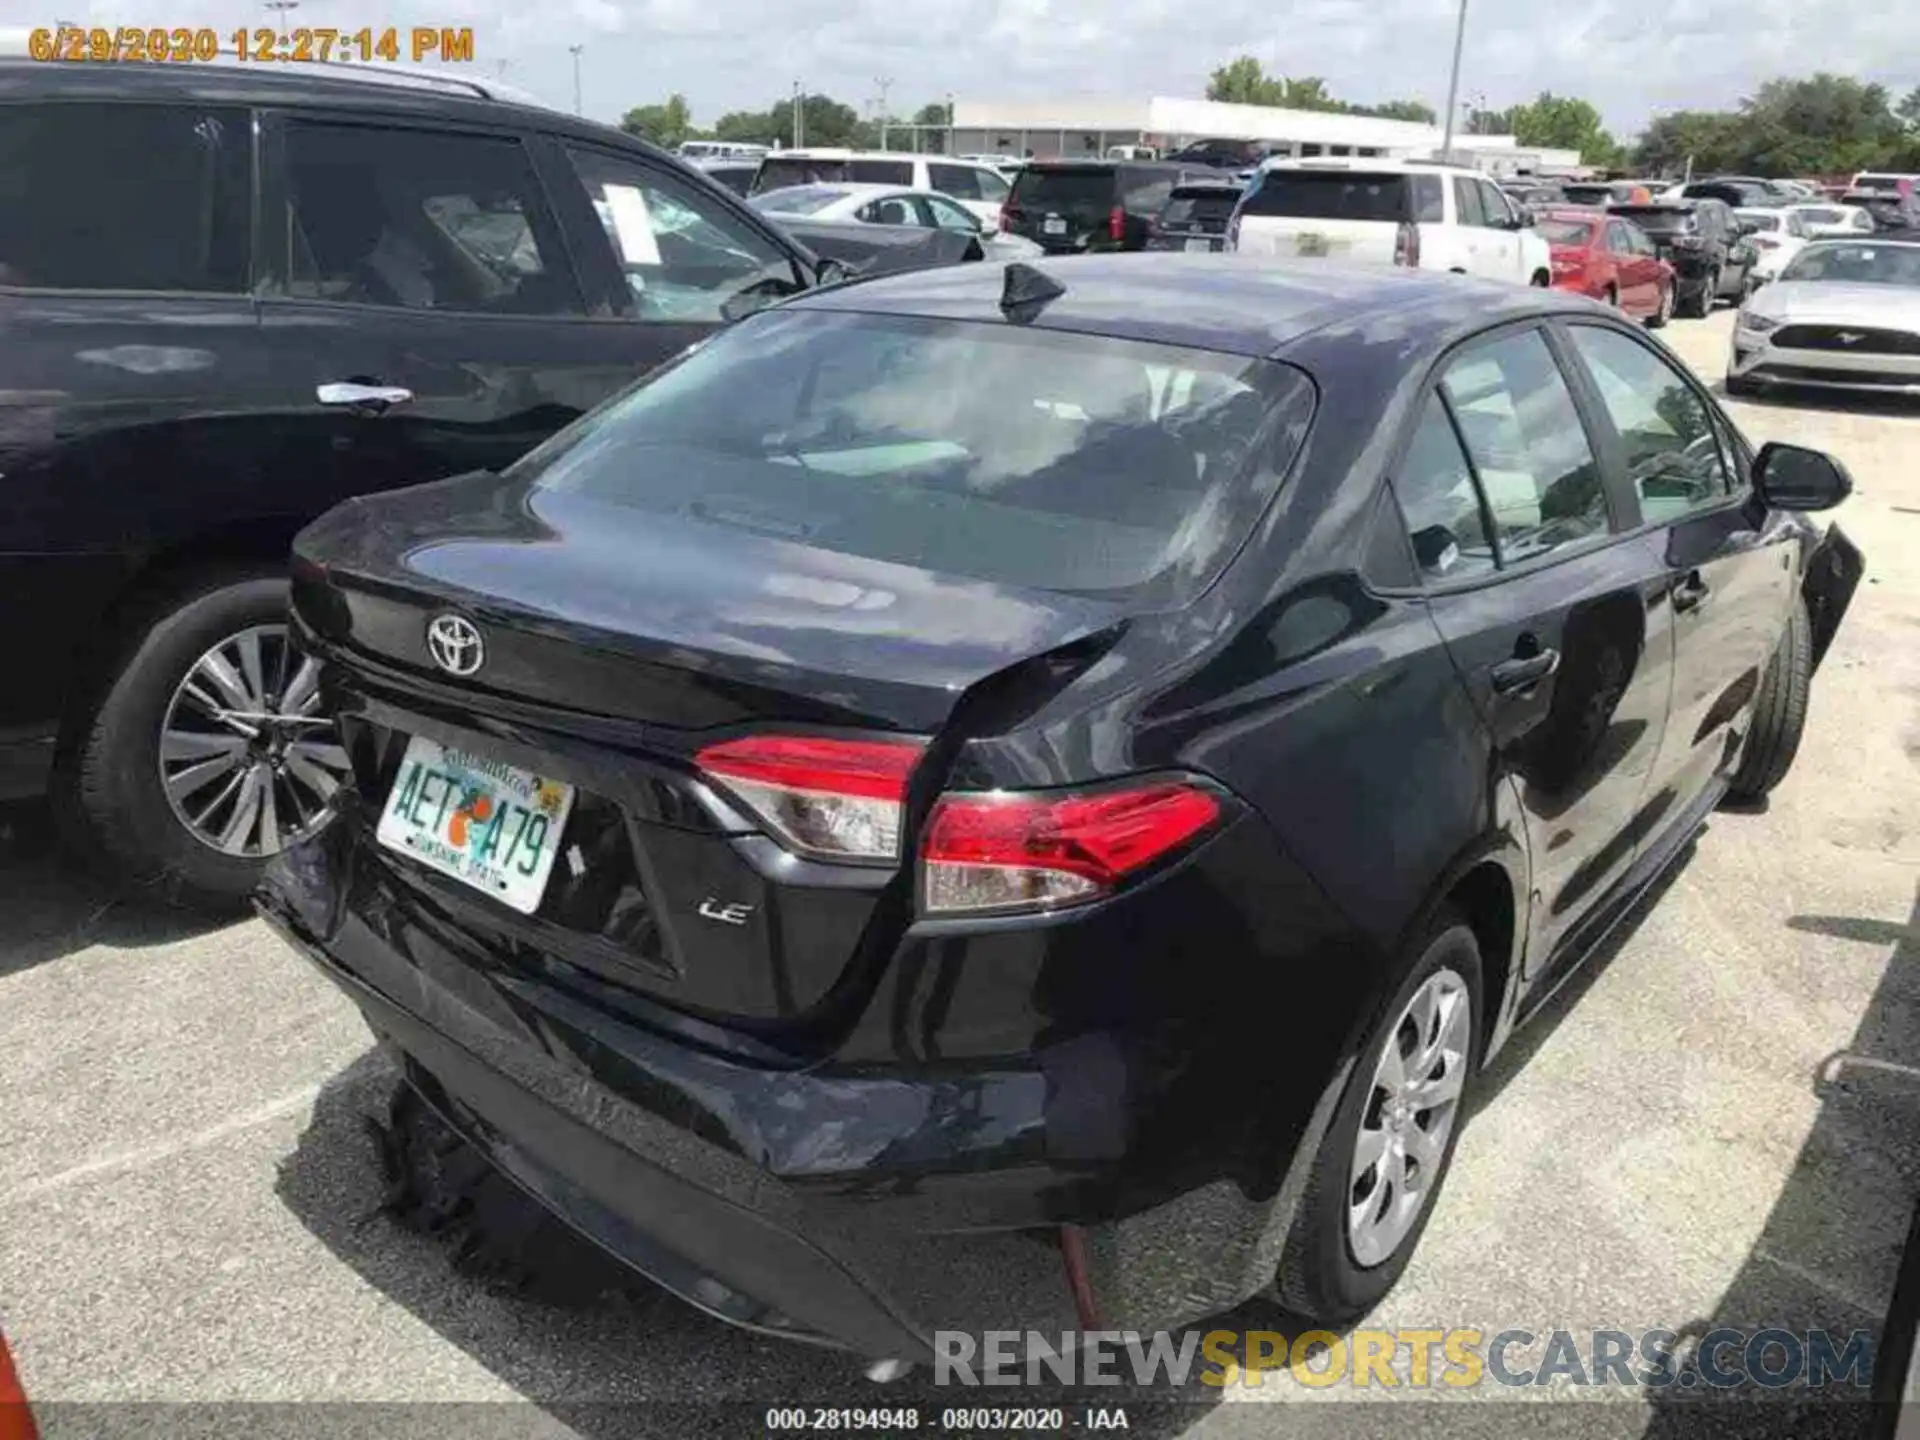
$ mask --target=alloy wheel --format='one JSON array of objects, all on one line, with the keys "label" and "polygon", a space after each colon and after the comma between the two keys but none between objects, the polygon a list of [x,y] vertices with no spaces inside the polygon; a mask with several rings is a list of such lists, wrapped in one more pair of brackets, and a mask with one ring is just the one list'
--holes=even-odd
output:
[{"label": "alloy wheel", "polygon": [[346,778],[350,764],[329,720],[319,713],[319,663],[294,651],[284,625],[253,626],[221,641],[199,657],[175,690],[163,720],[159,746],[160,780],[174,815],[197,840],[228,856],[264,860],[319,829],[329,817],[329,803]]},{"label": "alloy wheel", "polygon": [[1370,1268],[1388,1261],[1409,1234],[1437,1185],[1464,1089],[1471,1033],[1470,992],[1462,975],[1443,967],[1423,981],[1389,1030],[1362,1113],[1350,1169],[1347,1239],[1357,1265]]}]

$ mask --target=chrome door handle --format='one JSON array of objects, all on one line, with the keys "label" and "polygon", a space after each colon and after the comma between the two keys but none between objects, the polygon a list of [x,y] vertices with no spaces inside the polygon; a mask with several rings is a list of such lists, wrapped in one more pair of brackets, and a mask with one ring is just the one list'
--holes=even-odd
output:
[{"label": "chrome door handle", "polygon": [[345,381],[321,383],[316,388],[316,396],[320,404],[335,406],[368,407],[383,408],[412,401],[414,396],[412,391],[403,387],[374,385]]}]

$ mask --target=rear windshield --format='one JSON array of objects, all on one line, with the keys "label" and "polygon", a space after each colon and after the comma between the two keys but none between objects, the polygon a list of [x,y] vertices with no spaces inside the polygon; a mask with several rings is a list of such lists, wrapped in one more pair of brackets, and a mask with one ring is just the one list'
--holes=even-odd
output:
[{"label": "rear windshield", "polygon": [[1612,212],[1638,224],[1641,228],[1650,232],[1668,232],[1691,230],[1695,224],[1693,211],[1664,207],[1630,206],[1614,206]]},{"label": "rear windshield", "polygon": [[1168,225],[1183,225],[1225,221],[1229,219],[1240,195],[1238,190],[1219,187],[1210,187],[1203,190],[1176,190],[1160,215],[1162,223]]},{"label": "rear windshield", "polygon": [[[818,158],[784,155],[771,155],[762,160],[752,187],[752,193],[757,195],[771,190],[793,186],[817,184],[841,184],[865,178],[855,174],[853,163],[843,159]],[[881,178],[880,183],[911,183],[911,169],[909,164],[907,181],[892,181]]]},{"label": "rear windshield", "polygon": [[1329,220],[1398,222],[1412,219],[1407,175],[1342,171],[1267,170],[1258,188],[1247,197],[1242,216],[1322,219]]},{"label": "rear windshield", "polygon": [[1066,215],[1103,215],[1112,208],[1118,197],[1117,171],[1111,167],[1043,167],[1027,166],[1014,179],[1009,203],[1014,209]]},{"label": "rear windshield", "polygon": [[1852,189],[1863,190],[1893,192],[1897,193],[1900,189],[1902,177],[1888,174],[1861,174],[1856,177]]},{"label": "rear windshield", "polygon": [[1549,219],[1538,222],[1538,232],[1551,244],[1574,246],[1585,246],[1591,243],[1594,229],[1590,223],[1574,221]]},{"label": "rear windshield", "polygon": [[545,490],[983,581],[1080,593],[1152,593],[1178,604],[1206,586],[1250,530],[1298,449],[1313,408],[1313,385],[1302,372],[1281,363],[1175,347],[987,323],[804,310],[768,311],[740,323],[566,429],[522,460],[511,473],[537,480],[532,507]]},{"label": "rear windshield", "polygon": [[1757,232],[1766,231],[1778,231],[1783,227],[1784,217],[1777,212],[1756,211],[1744,209],[1736,212],[1737,219]]}]

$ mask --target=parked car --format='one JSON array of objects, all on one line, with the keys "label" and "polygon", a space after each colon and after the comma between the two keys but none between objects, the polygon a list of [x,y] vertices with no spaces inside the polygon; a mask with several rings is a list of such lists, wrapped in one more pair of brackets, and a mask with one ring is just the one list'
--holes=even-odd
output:
[{"label": "parked car", "polygon": [[1757,253],[1753,271],[1755,280],[1765,283],[1776,279],[1782,269],[1804,246],[1810,237],[1799,206],[1790,206],[1777,209],[1747,209],[1734,211],[1735,220]]},{"label": "parked car", "polygon": [[1530,218],[1483,175],[1462,168],[1388,160],[1289,160],[1270,162],[1243,197],[1229,227],[1233,248],[1248,254],[1333,258],[1352,262],[1458,272],[1544,288],[1551,282],[1550,244],[1531,227]]},{"label": "parked car", "polygon": [[182,900],[233,903],[250,891],[264,858],[320,822],[347,760],[315,713],[314,671],[288,649],[284,627],[286,545],[300,525],[346,498],[482,467],[498,469],[630,380],[751,308],[815,283],[817,261],[748,208],[653,146],[565,114],[488,99],[486,82],[281,67],[53,64],[0,60],[0,496],[0,756],[0,795],[51,790],[63,827],[79,846],[129,880]]},{"label": "parked car", "polygon": [[1553,286],[1612,305],[1656,328],[1665,325],[1674,313],[1677,290],[1676,273],[1670,263],[1660,258],[1651,239],[1630,222],[1597,209],[1560,208],[1541,211],[1536,219],[1539,232],[1551,245]]},{"label": "parked car", "polygon": [[916,155],[887,151],[864,152],[847,149],[799,148],[775,152],[762,160],[749,194],[753,195],[797,185],[828,184],[880,184],[906,189],[936,191],[957,201],[989,225],[998,226],[1001,208],[1009,193],[1009,182],[995,166],[934,155]]},{"label": "parked car", "polygon": [[1556,183],[1551,184],[1535,181],[1504,181],[1499,183],[1499,188],[1519,207],[1536,211],[1552,206],[1566,205],[1570,203],[1562,187]]},{"label": "parked car", "polygon": [[1848,188],[1855,191],[1887,193],[1910,197],[1920,190],[1920,173],[1863,171],[1853,175]]},{"label": "parked car", "polygon": [[1210,138],[1194,141],[1169,153],[1162,158],[1172,163],[1238,172],[1259,164],[1272,152],[1269,144],[1263,141],[1225,138]]},{"label": "parked car", "polygon": [[1707,315],[1719,298],[1740,298],[1753,287],[1752,271],[1758,254],[1740,233],[1730,208],[1716,198],[1611,206],[1611,213],[1631,221],[1650,236],[1660,257],[1675,267],[1679,289],[1677,313],[1698,317]]},{"label": "parked car", "polygon": [[1875,233],[1920,229],[1920,198],[1890,190],[1852,190],[1843,197],[1846,204],[1866,213]]},{"label": "parked car", "polygon": [[1229,182],[1207,180],[1177,184],[1153,223],[1145,248],[1151,250],[1169,250],[1219,252],[1228,248],[1227,233],[1229,222],[1241,195],[1241,188]]},{"label": "parked car", "polygon": [[1003,210],[1002,230],[1040,244],[1046,252],[1059,254],[1112,250],[1140,250],[1146,247],[1153,224],[1178,183],[1210,174],[1205,169],[1163,162],[1126,162],[1079,160],[1035,160],[1022,167]]},{"label": "parked car", "polygon": [[1582,206],[1594,206],[1603,207],[1615,204],[1643,204],[1652,201],[1660,183],[1641,180],[1620,180],[1599,182],[1567,182],[1561,186],[1565,203]]},{"label": "parked car", "polygon": [[[293,616],[354,764],[339,823],[273,867],[260,907],[405,1059],[396,1135],[426,1106],[509,1177],[614,1254],[719,1317],[887,1360],[928,1360],[936,1330],[1172,1329],[1272,1287],[1293,1315],[1341,1328],[1393,1287],[1431,1215],[1481,1070],[1677,858],[1723,798],[1764,795],[1791,764],[1813,677],[1859,577],[1860,552],[1799,516],[1848,493],[1836,461],[1780,442],[1753,452],[1706,388],[1635,325],[1570,296],[1468,279],[1147,255],[952,269],[820,291],[727,330],[511,467],[338,509],[296,542]],[[395,1162],[453,1207],[448,1152],[403,1143]]]},{"label": "parked car", "polygon": [[1737,317],[1724,385],[1729,394],[1750,395],[1776,383],[1843,389],[1920,393],[1920,232],[1906,237],[1879,235],[1866,239],[1819,239],[1808,244],[1782,271],[1778,280],[1746,301]]},{"label": "parked car", "polygon": [[1872,233],[1875,228],[1872,218],[1866,211],[1852,205],[1835,203],[1802,203],[1783,208],[1795,215],[1809,239],[1835,235],[1843,236]]},{"label": "parked car", "polygon": [[743,161],[755,164],[771,151],[772,147],[756,143],[710,140],[686,140],[675,147],[675,153],[679,158],[697,164],[713,160]]},{"label": "parked car", "polygon": [[804,219],[812,228],[825,224],[883,225],[920,230],[937,230],[978,240],[982,258],[999,262],[1033,258],[1043,253],[1038,245],[984,225],[980,218],[943,194],[882,185],[816,184],[769,191],[752,198],[754,207],[818,252],[835,253],[819,246],[817,227],[801,232],[792,227]]},{"label": "parked car", "polygon": [[1682,184],[1669,197],[1685,200],[1709,200],[1721,203],[1730,209],[1745,208],[1759,208],[1788,202],[1790,197],[1776,192],[1764,182],[1750,178],[1719,177]]}]

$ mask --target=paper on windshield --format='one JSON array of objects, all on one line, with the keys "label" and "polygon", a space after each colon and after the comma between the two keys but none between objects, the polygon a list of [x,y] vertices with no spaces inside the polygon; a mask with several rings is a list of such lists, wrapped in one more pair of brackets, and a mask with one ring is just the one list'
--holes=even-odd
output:
[{"label": "paper on windshield", "polygon": [[662,262],[652,219],[644,194],[636,187],[607,183],[603,191],[621,249],[623,263],[656,266]]}]

